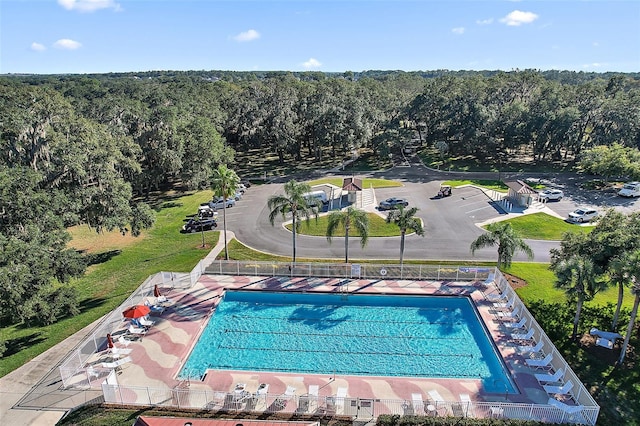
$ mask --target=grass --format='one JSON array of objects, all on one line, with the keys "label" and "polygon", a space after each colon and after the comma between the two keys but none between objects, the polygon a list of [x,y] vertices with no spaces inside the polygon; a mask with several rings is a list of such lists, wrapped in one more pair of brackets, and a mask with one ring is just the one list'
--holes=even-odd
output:
[{"label": "grass", "polygon": [[[393,223],[386,223],[385,219],[374,213],[367,213],[369,220],[369,237],[382,237],[399,236],[400,232],[399,227]],[[298,233],[302,235],[318,236],[325,237],[328,224],[328,215],[318,216],[317,222],[313,217],[308,223],[303,221]],[[344,227],[339,227],[334,234],[334,237],[345,237]],[[360,235],[354,227],[350,231],[350,237],[359,237]],[[294,228],[289,224],[284,226],[290,231]]]},{"label": "grass", "polygon": [[570,224],[563,220],[545,213],[533,213],[507,220],[506,222],[510,223],[512,227],[521,238],[529,239],[548,240],[560,241],[565,233],[589,233],[594,228],[590,226],[581,226],[574,224]]},{"label": "grass", "polygon": [[[364,178],[362,181],[363,188],[381,188],[398,187],[402,186],[402,183],[395,181],[383,179],[369,178]],[[343,177],[336,177],[334,178],[324,178],[313,180],[307,183],[312,186],[326,184],[330,184],[335,186],[342,187],[343,183]]]},{"label": "grass", "polygon": [[84,227],[70,229],[74,238],[70,244],[90,255],[94,262],[83,277],[69,283],[77,289],[81,314],[66,318],[49,326],[33,327],[18,324],[0,329],[0,339],[6,342],[7,351],[0,361],[0,377],[7,374],[114,309],[125,299],[150,275],[161,271],[188,272],[204,257],[210,248],[217,243],[219,232],[205,232],[206,249],[202,248],[201,233],[180,235],[179,231],[186,217],[196,212],[199,204],[211,197],[210,190],[184,196],[177,194],[153,200],[157,213],[157,220],[154,228],[137,238],[123,237],[118,233],[107,233],[98,235]]},{"label": "grass", "polygon": [[465,185],[471,185],[478,186],[489,189],[494,190],[498,192],[507,192],[508,188],[502,181],[498,180],[491,180],[473,179],[468,180],[451,180],[443,182],[443,184],[449,185],[454,188],[459,187]]}]

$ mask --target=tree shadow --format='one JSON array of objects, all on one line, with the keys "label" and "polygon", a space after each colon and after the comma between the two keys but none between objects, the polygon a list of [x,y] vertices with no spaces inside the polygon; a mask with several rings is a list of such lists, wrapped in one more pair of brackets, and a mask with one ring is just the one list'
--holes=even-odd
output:
[{"label": "tree shadow", "polygon": [[85,312],[93,309],[103,305],[106,301],[106,299],[104,298],[88,298],[81,301],[80,302],[78,307],[80,310],[80,312]]},{"label": "tree shadow", "polygon": [[41,333],[37,332],[19,338],[7,340],[5,343],[6,347],[6,351],[3,353],[3,357],[7,357],[19,352],[30,347],[46,340]]},{"label": "tree shadow", "polygon": [[104,252],[86,255],[87,264],[88,266],[105,263],[121,253],[121,250],[110,250]]}]

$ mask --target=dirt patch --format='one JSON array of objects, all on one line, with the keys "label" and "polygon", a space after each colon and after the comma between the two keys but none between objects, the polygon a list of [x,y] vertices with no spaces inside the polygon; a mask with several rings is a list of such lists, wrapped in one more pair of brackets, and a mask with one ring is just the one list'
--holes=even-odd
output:
[{"label": "dirt patch", "polygon": [[526,286],[527,282],[524,280],[516,276],[502,272],[503,275],[507,280],[512,288],[515,289],[521,288]]},{"label": "dirt patch", "polygon": [[69,245],[77,250],[88,253],[99,253],[111,250],[118,250],[141,241],[145,236],[144,231],[139,237],[134,237],[128,232],[124,234],[117,231],[99,233],[85,225],[80,225],[67,229],[73,237]]}]

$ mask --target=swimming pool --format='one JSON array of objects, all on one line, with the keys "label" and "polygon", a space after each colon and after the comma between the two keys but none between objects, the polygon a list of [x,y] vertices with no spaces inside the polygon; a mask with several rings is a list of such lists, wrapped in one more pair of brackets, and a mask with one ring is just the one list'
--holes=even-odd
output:
[{"label": "swimming pool", "polygon": [[465,297],[377,295],[346,295],[336,294],[227,291],[200,337],[182,370],[181,375],[204,375],[207,369],[286,372],[319,374],[481,379],[486,392],[514,392],[514,386],[504,365],[469,299]]}]

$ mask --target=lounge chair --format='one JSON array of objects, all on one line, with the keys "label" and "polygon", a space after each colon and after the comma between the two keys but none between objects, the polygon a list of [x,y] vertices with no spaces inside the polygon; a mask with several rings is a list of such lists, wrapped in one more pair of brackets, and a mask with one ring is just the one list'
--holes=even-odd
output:
[{"label": "lounge chair", "polygon": [[598,337],[600,338],[596,338],[596,345],[599,346],[604,347],[608,349],[613,349],[614,346],[614,342],[612,340],[604,339],[606,338],[602,338]]},{"label": "lounge chair", "polygon": [[537,373],[534,375],[538,382],[543,383],[551,383],[560,381],[564,376],[564,370],[561,368],[556,371],[556,372],[552,374],[548,373]]},{"label": "lounge chair", "polygon": [[525,363],[529,366],[537,368],[544,368],[548,367],[553,359],[553,354],[549,353],[542,359],[525,359]]},{"label": "lounge chair", "polygon": [[554,407],[559,408],[568,414],[576,414],[583,410],[585,406],[581,405],[569,405],[557,400],[554,398],[549,398],[548,403],[548,405],[550,405]]},{"label": "lounge chair", "polygon": [[132,325],[130,325],[127,330],[128,333],[134,335],[143,335],[147,333],[147,330],[144,328],[137,328]]},{"label": "lounge chair", "polygon": [[147,299],[145,302],[145,305],[149,307],[151,311],[151,313],[156,314],[162,314],[165,309],[165,307],[159,305],[155,305],[150,302]]},{"label": "lounge chair", "polygon": [[544,345],[544,341],[540,341],[534,346],[529,345],[517,346],[517,350],[522,353],[536,353],[541,352],[542,349]]},{"label": "lounge chair", "polygon": [[573,387],[573,382],[571,381],[567,381],[564,385],[560,386],[552,385],[544,385],[543,387],[545,391],[549,394],[553,394],[564,395],[570,394]]},{"label": "lounge chair", "polygon": [[101,363],[102,368],[106,368],[118,370],[122,367],[121,366],[132,361],[131,357],[128,356],[126,357],[113,362],[109,362],[109,363],[105,362]]},{"label": "lounge chair", "polygon": [[425,405],[421,394],[419,393],[412,393],[412,401],[414,412],[414,414],[421,414],[425,412]]},{"label": "lounge chair", "polygon": [[513,296],[509,301],[505,302],[494,302],[493,305],[494,309],[505,309],[509,310],[513,308],[515,303],[515,296]]},{"label": "lounge chair", "polygon": [[169,301],[169,300],[166,296],[162,295],[161,295],[156,298],[156,304],[163,303],[168,303]]},{"label": "lounge chair", "polygon": [[511,338],[515,340],[529,340],[532,338],[535,331],[531,329],[526,333],[513,333],[511,334]]},{"label": "lounge chair", "polygon": [[466,404],[466,412],[467,416],[474,417],[475,417],[474,406],[469,395],[470,394],[460,394],[459,397],[460,397],[460,401]]},{"label": "lounge chair", "polygon": [[511,311],[495,311],[495,314],[498,320],[504,321],[508,321],[519,320],[520,318],[520,307],[518,306]]},{"label": "lounge chair", "polygon": [[435,406],[435,410],[437,413],[439,409],[444,409],[447,414],[448,414],[447,406],[445,404],[444,398],[441,396],[437,390],[430,390],[428,393],[432,401],[434,402]]},{"label": "lounge chair", "polygon": [[128,347],[132,342],[132,341],[127,339],[123,336],[119,336],[118,339],[118,343],[125,347]]},{"label": "lounge chair", "polygon": [[89,366],[86,370],[90,381],[93,378],[97,378],[101,375],[100,374],[93,366]]},{"label": "lounge chair", "polygon": [[132,351],[132,349],[128,348],[120,348],[114,347],[109,349],[109,352],[113,355],[121,356],[122,355],[129,355]]},{"label": "lounge chair", "polygon": [[508,321],[503,322],[504,327],[512,329],[520,329],[525,327],[526,326],[527,318],[522,317],[519,321],[506,322]]},{"label": "lounge chair", "polygon": [[139,322],[142,326],[147,327],[153,326],[155,323],[155,321],[149,320],[149,319],[145,317],[141,317],[139,320]]},{"label": "lounge chair", "polygon": [[292,386],[287,386],[287,388],[283,394],[277,397],[275,401],[274,402],[275,406],[279,409],[284,409],[286,406],[289,400],[291,400],[295,394],[296,390],[296,388]]}]

